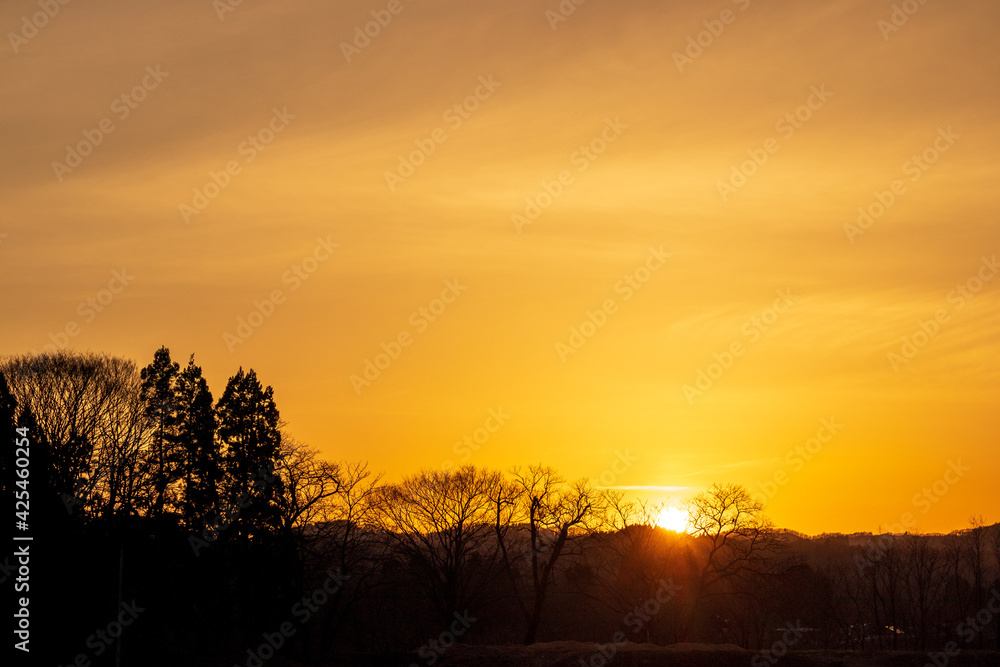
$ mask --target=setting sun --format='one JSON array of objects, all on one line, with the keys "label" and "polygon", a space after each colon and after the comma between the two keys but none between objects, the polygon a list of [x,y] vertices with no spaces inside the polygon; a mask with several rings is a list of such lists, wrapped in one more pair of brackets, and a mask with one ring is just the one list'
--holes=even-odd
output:
[{"label": "setting sun", "polygon": [[662,510],[657,520],[657,526],[661,527],[667,530],[679,533],[687,531],[689,523],[689,517],[686,510],[673,506],[669,506]]}]

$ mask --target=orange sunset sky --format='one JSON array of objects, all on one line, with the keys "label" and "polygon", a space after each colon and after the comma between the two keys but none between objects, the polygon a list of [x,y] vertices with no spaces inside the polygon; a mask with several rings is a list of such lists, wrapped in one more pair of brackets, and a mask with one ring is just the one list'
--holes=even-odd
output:
[{"label": "orange sunset sky", "polygon": [[[194,352],[217,397],[237,367],[252,367],[272,386],[289,432],[335,459],[366,459],[389,477],[460,462],[503,468],[540,462],[654,499],[679,499],[715,481],[743,482],[761,496],[776,524],[806,532],[877,530],[912,512],[921,531],[963,528],[972,513],[999,521],[1000,280],[993,280],[1000,243],[997,154],[1000,147],[1000,4],[963,0],[899,3],[860,0],[667,2],[594,0],[513,2],[440,0],[217,0],[69,2],[46,16],[36,1],[12,0],[1,5],[0,142],[0,354],[24,353],[54,345],[131,357],[144,366],[162,344],[182,363]],[[455,444],[467,436],[482,440],[477,451]]]}]

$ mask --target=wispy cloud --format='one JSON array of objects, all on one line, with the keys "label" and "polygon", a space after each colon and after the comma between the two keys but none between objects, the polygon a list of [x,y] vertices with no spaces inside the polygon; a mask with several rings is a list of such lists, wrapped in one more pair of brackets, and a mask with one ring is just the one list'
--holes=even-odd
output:
[{"label": "wispy cloud", "polygon": [[596,488],[605,489],[621,490],[642,491],[674,492],[694,490],[698,487],[682,486],[658,485],[616,485],[614,486],[600,486]]}]

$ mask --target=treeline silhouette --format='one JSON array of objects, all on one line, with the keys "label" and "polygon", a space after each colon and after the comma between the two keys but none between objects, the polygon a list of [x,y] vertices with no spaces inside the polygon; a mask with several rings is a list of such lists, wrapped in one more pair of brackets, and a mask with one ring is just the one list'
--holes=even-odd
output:
[{"label": "treeline silhouette", "polygon": [[[362,462],[330,462],[285,432],[273,394],[252,371],[237,370],[216,401],[193,356],[183,368],[161,347],[147,366],[107,355],[63,352],[0,359],[0,425],[14,441],[16,428],[29,430],[31,519],[48,589],[34,623],[59,627],[42,648],[59,664],[71,664],[82,654],[93,664],[111,664],[120,649],[127,664],[262,664],[275,654],[319,662],[355,652],[412,654],[413,663],[431,665],[454,642],[505,644],[555,640],[730,643],[757,650],[790,635],[794,649],[937,650],[954,640],[961,648],[1000,649],[1000,577],[1000,526],[973,519],[970,528],[947,535],[828,535],[812,538],[777,529],[745,487],[717,483],[688,502],[689,533],[676,534],[655,526],[662,507],[565,479],[543,465],[498,472],[471,466],[423,471],[389,484]],[[12,507],[18,490],[13,447],[1,456],[4,507]],[[125,604],[134,616],[118,636],[93,639],[120,616]]]}]

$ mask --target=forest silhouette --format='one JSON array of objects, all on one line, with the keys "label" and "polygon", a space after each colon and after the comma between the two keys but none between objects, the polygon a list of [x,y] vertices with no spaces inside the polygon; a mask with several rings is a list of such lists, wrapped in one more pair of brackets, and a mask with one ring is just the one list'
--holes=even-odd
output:
[{"label": "forest silhouette", "polygon": [[[455,645],[520,645],[569,640],[599,645],[581,664],[605,664],[625,642],[728,644],[755,651],[753,665],[774,664],[786,650],[904,651],[1000,651],[1000,527],[972,517],[968,527],[946,535],[902,534],[805,535],[777,528],[747,488],[726,482],[713,485],[687,501],[688,531],[676,533],[655,525],[663,507],[579,480],[569,481],[544,463],[499,471],[469,465],[419,471],[391,483],[364,461],[330,461],[286,431],[272,390],[251,370],[238,369],[216,400],[193,355],[183,367],[162,347],[147,366],[104,354],[66,352],[0,359],[0,422],[10,441],[29,438],[32,512],[45,582],[36,623],[59,625],[59,633],[37,648],[54,664],[128,664],[262,665],[277,656],[319,664],[346,664],[360,653],[390,656],[390,664],[435,665]],[[4,505],[11,506],[20,490],[12,447],[1,457]]]}]

